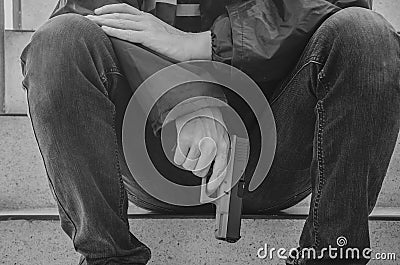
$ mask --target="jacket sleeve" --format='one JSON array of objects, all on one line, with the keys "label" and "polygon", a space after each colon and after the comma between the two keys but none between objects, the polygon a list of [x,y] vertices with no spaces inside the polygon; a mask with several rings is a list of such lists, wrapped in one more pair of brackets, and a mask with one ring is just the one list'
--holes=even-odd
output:
[{"label": "jacket sleeve", "polygon": [[355,6],[367,8],[372,9],[373,0],[329,0],[329,2],[330,2],[338,6],[338,7],[343,8]]},{"label": "jacket sleeve", "polygon": [[309,39],[321,23],[328,17],[342,8],[352,6],[371,7],[371,1],[362,0],[358,1],[346,0],[335,1],[317,0],[249,0],[242,2],[237,2],[226,7],[227,12],[216,19],[211,29],[213,45],[213,60],[231,64],[245,72],[257,82],[264,82],[281,80],[291,71],[297,62]]}]

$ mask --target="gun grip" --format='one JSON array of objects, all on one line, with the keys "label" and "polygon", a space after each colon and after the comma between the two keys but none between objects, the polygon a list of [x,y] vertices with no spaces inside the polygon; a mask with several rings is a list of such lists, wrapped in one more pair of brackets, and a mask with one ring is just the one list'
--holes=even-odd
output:
[{"label": "gun grip", "polygon": [[207,193],[207,178],[205,177],[203,178],[202,179],[201,188],[200,199],[200,203],[204,204],[207,203],[211,203],[216,204],[215,200],[217,199],[217,191],[209,196]]},{"label": "gun grip", "polygon": [[244,171],[247,165],[249,149],[249,143],[248,139],[240,138],[234,135],[231,139],[231,146],[229,160],[227,167],[227,172],[224,180],[215,193],[210,195],[207,194],[207,179],[203,177],[201,186],[200,203],[212,203],[216,205],[216,223],[215,236],[217,239],[233,243],[240,239],[240,230],[242,206],[242,198],[244,186]]}]

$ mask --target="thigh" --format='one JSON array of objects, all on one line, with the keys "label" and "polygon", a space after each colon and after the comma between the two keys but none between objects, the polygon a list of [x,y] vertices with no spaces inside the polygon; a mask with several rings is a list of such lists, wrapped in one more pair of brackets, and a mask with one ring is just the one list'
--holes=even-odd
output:
[{"label": "thigh", "polygon": [[[300,198],[299,194],[306,194],[311,192],[311,179],[310,168],[312,161],[318,159],[315,154],[319,151],[316,144],[317,139],[316,110],[317,101],[330,92],[324,85],[329,81],[325,75],[329,72],[331,78],[335,75],[340,75],[341,71],[328,69],[342,68],[340,59],[333,57],[333,53],[340,54],[347,63],[358,62],[365,52],[373,49],[373,43],[380,43],[381,39],[388,39],[386,47],[392,47],[384,51],[395,51],[398,47],[398,36],[390,26],[380,17],[370,10],[359,8],[346,8],[327,19],[316,31],[306,46],[296,67],[271,97],[270,102],[275,118],[277,130],[277,148],[274,162],[268,176],[260,188],[253,194],[247,195],[249,208],[254,207],[258,210],[275,208],[278,204],[280,209],[294,203]],[[375,201],[380,185],[369,185],[376,188],[370,190],[370,201]],[[357,33],[364,32],[376,31],[375,38],[366,39]],[[382,58],[391,57],[385,52]],[[376,62],[384,60],[377,57]],[[353,94],[357,90],[352,87]],[[387,59],[385,62],[395,62]],[[325,61],[330,58],[328,65]],[[358,48],[354,49],[355,42]],[[357,58],[355,61],[348,58]],[[285,203],[290,200],[293,203]],[[361,76],[357,74],[357,79]]]},{"label": "thigh", "polygon": [[[365,9],[357,8],[347,8],[333,15],[318,28],[310,40],[295,68],[292,72],[270,98],[271,107],[275,117],[277,132],[277,149],[272,167],[266,179],[260,188],[253,193],[247,194],[248,208],[260,211],[268,209],[274,209],[286,207],[291,204],[286,201],[298,202],[299,194],[311,193],[311,180],[310,167],[313,160],[314,152],[318,152],[315,142],[317,138],[316,116],[315,109],[318,100],[328,92],[321,82],[321,78],[325,78],[321,69],[326,68],[325,61],[331,53],[333,42],[342,41],[344,37],[353,39],[359,37],[353,32],[361,32],[367,26],[374,23],[373,12]],[[346,45],[340,52],[349,52],[354,41],[345,41]],[[332,32],[344,32],[343,36],[336,37]],[[367,42],[356,39],[360,46],[364,46]],[[347,30],[350,26],[360,28],[351,32]],[[356,51],[370,50],[369,45],[366,49],[359,49]],[[331,59],[331,62],[338,63],[337,59]],[[330,71],[330,74],[338,72]],[[337,25],[341,25],[339,30]]]},{"label": "thigh", "polygon": [[316,117],[315,108],[317,99],[313,91],[320,66],[320,62],[316,61],[316,57],[312,44],[315,43],[311,40],[309,44],[305,49],[295,68],[280,85],[276,88],[274,93],[268,98],[274,115],[277,133],[277,145],[274,160],[270,170],[266,178],[259,188],[253,192],[247,192],[245,199],[245,211],[252,212],[267,212],[285,209],[298,203],[311,193],[311,184],[310,169],[313,158],[315,136],[316,134]]},{"label": "thigh", "polygon": [[310,65],[306,65],[301,67],[285,81],[283,85],[278,91],[270,100],[270,104],[274,115],[277,133],[277,142],[275,155],[273,163],[263,183],[255,191],[245,193],[244,210],[249,213],[278,211],[293,206],[308,196],[311,192],[310,169],[311,163],[313,156],[313,146],[315,130],[315,119],[314,108],[317,101],[308,88]]},{"label": "thigh", "polygon": [[[197,213],[210,213],[212,209],[210,205],[195,207],[182,207],[162,202],[146,192],[137,182],[137,177],[133,176],[128,168],[123,152],[122,137],[122,128],[125,111],[130,100],[133,94],[143,81],[158,71],[175,63],[166,58],[152,52],[140,46],[126,42],[112,39],[113,45],[124,75],[116,76],[110,94],[111,100],[114,102],[116,110],[116,129],[119,146],[120,167],[123,173],[123,177],[129,200],[138,206],[147,209],[162,212]],[[170,162],[167,158],[162,147],[160,137],[155,135],[149,120],[146,124],[137,124],[137,126],[143,126],[146,131],[146,139],[147,155],[151,158],[152,163],[165,178],[176,183],[187,186],[201,184],[201,180],[189,171],[182,170]]]}]

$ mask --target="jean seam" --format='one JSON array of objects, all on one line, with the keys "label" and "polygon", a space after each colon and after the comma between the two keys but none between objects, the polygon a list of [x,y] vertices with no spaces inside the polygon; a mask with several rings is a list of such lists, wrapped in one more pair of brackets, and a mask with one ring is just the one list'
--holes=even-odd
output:
[{"label": "jean seam", "polygon": [[[114,142],[115,147],[114,151],[117,174],[119,179],[120,191],[120,195],[118,209],[118,214],[121,219],[127,224],[127,220],[124,220],[123,216],[124,216],[123,208],[124,204],[125,194],[125,189],[122,176],[121,168],[119,160],[119,155],[117,135],[115,126],[116,122],[116,113],[115,106],[112,111],[112,126]],[[112,81],[109,79],[108,75],[111,74],[115,74],[120,75],[120,73],[118,67],[111,67],[106,71],[101,74],[100,73],[100,78],[105,88],[106,88],[104,93],[109,99],[110,90],[112,85]]]},{"label": "jean seam", "polygon": [[330,82],[326,80],[326,74],[323,68],[322,68],[320,72],[318,74],[318,80],[319,82],[322,86],[324,90],[323,92],[324,92],[323,98],[326,94],[327,94],[329,90],[329,86],[331,86]]},{"label": "jean seam", "polygon": [[325,123],[325,112],[323,106],[323,102],[321,99],[317,104],[317,116],[318,120],[317,139],[317,159],[318,179],[318,183],[317,190],[314,201],[313,206],[313,221],[314,237],[314,241],[315,248],[318,248],[320,244],[319,231],[319,223],[318,217],[320,201],[322,193],[322,190],[325,184],[325,180],[324,169],[325,171],[323,144],[323,134]]},{"label": "jean seam", "polygon": [[105,75],[111,74],[115,74],[123,76],[122,75],[120,69],[116,66],[114,66],[110,68],[106,71],[105,70]]},{"label": "jean seam", "polygon": [[[20,57],[20,62],[23,76],[25,76],[25,73],[26,61],[21,58]],[[21,81],[22,87],[23,89],[27,91],[27,87],[24,81],[24,80]]]},{"label": "jean seam", "polygon": [[[130,201],[134,204],[139,207],[150,210],[151,211],[156,211],[158,210],[162,212],[166,212],[173,213],[174,211],[174,210],[164,207],[154,204],[142,199],[138,196],[130,192],[129,193],[128,197],[129,196],[133,197],[135,201]],[[140,204],[142,205],[137,205]],[[136,204],[137,203],[139,204]]]},{"label": "jean seam", "polygon": [[[241,62],[243,62],[244,46],[244,26],[242,21],[241,26],[241,49],[240,54],[241,58]],[[240,15],[238,11],[239,17]],[[243,70],[243,67],[242,68]]]},{"label": "jean seam", "polygon": [[119,161],[119,153],[118,148],[117,135],[115,127],[116,119],[116,112],[114,108],[113,113],[113,123],[112,125],[114,137],[115,151],[115,155],[117,171],[118,176],[120,184],[120,192],[119,211],[119,215],[122,220],[124,215],[123,211],[124,209],[123,208],[125,196],[125,189],[122,176],[121,167]]},{"label": "jean seam", "polygon": [[[116,128],[115,123],[116,125],[116,111],[114,106],[112,113],[112,126],[114,141],[115,148],[114,150],[115,154],[116,166],[117,173],[119,180],[120,190],[119,207],[118,212],[119,210],[119,216],[123,221],[127,223],[128,221],[123,219],[124,213],[124,209],[123,209],[125,197],[125,188],[122,175],[121,168],[119,160],[119,155],[118,144]],[[107,76],[109,74],[120,74],[117,67],[112,67],[104,74],[106,78],[106,91],[110,91],[112,82],[111,83]]]},{"label": "jean seam", "polygon": [[311,190],[311,188],[309,188],[302,190],[303,191],[297,193],[284,201],[276,204],[268,208],[256,211],[260,213],[267,212],[271,209],[277,208],[282,205],[284,205],[292,200],[297,197],[306,193],[310,192]]},{"label": "jean seam", "polygon": [[321,57],[317,56],[311,56],[313,57],[309,57],[304,64],[295,71],[293,73],[288,79],[289,81],[285,83],[282,89],[279,89],[280,91],[278,95],[274,98],[272,100],[270,104],[272,105],[274,103],[283,95],[286,90],[294,80],[299,73],[307,66],[313,63],[320,65],[323,65],[323,63],[319,61]]},{"label": "jean seam", "polygon": [[[49,181],[52,191],[53,189],[54,196],[59,206],[59,210],[60,208],[64,213],[67,218],[67,219],[73,226],[74,231],[73,232],[72,241],[75,242],[75,240],[77,232],[77,227],[63,205],[58,197],[58,196],[53,183],[50,177],[49,176],[47,166],[45,162],[44,161],[44,157],[40,146],[39,143],[38,146],[39,150],[45,169],[48,181]],[[33,121],[31,118],[29,118],[29,119],[31,123],[35,139],[37,143],[38,143],[38,139]],[[31,111],[29,101],[29,97],[27,96],[27,97],[28,109],[29,117],[32,117],[31,115]],[[27,91],[28,96],[29,91],[27,87],[23,84]],[[75,249],[75,244],[74,247]]]},{"label": "jean seam", "polygon": [[106,89],[105,90],[104,94],[109,98],[109,96],[111,92],[111,86],[112,82],[110,82],[109,77],[111,75],[116,75],[123,76],[119,68],[115,66],[109,68],[108,69],[99,75],[101,80],[101,81]]}]

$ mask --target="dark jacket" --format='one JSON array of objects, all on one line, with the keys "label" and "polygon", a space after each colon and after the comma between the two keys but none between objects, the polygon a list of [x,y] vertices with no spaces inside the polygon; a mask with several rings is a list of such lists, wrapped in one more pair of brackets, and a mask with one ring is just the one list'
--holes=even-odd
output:
[{"label": "dark jacket", "polygon": [[[245,72],[264,89],[270,89],[262,85],[267,83],[282,80],[294,67],[311,36],[322,22],[329,16],[343,8],[354,6],[372,8],[372,0],[242,0],[180,0],[189,3],[200,1],[200,29],[205,30],[211,29],[213,37],[213,60],[229,63]],[[139,8],[144,0],[60,0],[52,16],[70,12],[84,14],[89,14],[96,8],[106,4],[124,2]],[[176,105],[180,100],[185,99],[185,96],[177,98],[166,95],[157,103],[158,125],[172,106]],[[192,91],[187,92],[188,97],[196,94],[195,87]],[[113,46],[118,50],[118,45]]]}]

